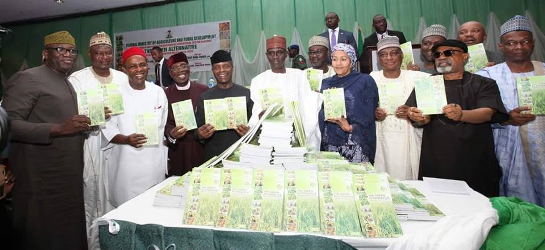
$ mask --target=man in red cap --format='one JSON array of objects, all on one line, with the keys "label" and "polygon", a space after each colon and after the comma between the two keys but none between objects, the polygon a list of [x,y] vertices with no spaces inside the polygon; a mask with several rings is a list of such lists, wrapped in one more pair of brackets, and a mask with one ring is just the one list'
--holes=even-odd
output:
[{"label": "man in red cap", "polygon": [[167,64],[169,68],[170,75],[173,80],[174,84],[170,85],[165,91],[168,101],[168,118],[164,133],[168,141],[169,153],[168,151],[169,165],[169,175],[182,175],[188,172],[194,167],[201,165],[204,161],[204,148],[202,144],[197,141],[191,133],[187,135],[187,130],[182,126],[176,126],[171,105],[175,103],[190,99],[192,103],[193,112],[196,112],[199,96],[209,88],[199,83],[190,81],[190,66],[187,57],[182,51],[169,57]]},{"label": "man in red cap", "polygon": [[162,88],[146,80],[148,71],[145,51],[138,47],[132,47],[124,51],[122,58],[123,70],[128,76],[129,84],[121,86],[121,92],[123,96],[124,108],[124,113],[111,117],[106,124],[106,128],[102,129],[103,135],[109,143],[110,152],[105,161],[105,165],[108,170],[108,185],[110,202],[113,206],[117,207],[165,179],[166,170],[167,150],[163,142],[163,133],[167,118],[168,108],[167,99]]},{"label": "man in red cap", "polygon": [[254,103],[252,111],[252,116],[249,122],[250,126],[257,123],[259,116],[267,107],[267,103],[263,102],[262,94],[265,92],[270,93],[277,93],[282,100],[282,105],[284,105],[284,113],[286,117],[292,117],[291,112],[287,105],[292,101],[298,101],[305,131],[307,139],[307,144],[316,148],[320,148],[316,141],[311,141],[309,135],[312,135],[318,127],[318,118],[317,116],[319,109],[317,93],[312,91],[305,72],[298,69],[286,68],[285,65],[287,55],[286,46],[286,38],[276,35],[266,40],[266,55],[270,65],[271,69],[264,72],[252,79],[250,88],[251,98]]}]

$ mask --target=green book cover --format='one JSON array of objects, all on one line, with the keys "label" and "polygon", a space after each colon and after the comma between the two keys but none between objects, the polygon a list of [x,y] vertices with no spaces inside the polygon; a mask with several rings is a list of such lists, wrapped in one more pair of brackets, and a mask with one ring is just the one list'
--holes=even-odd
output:
[{"label": "green book cover", "polygon": [[144,146],[151,146],[158,145],[159,141],[158,128],[159,126],[155,114],[151,112],[144,112],[146,113],[136,114],[135,124],[136,126],[136,134],[142,134],[146,136],[147,140]]},{"label": "green book cover", "polygon": [[196,120],[195,119],[195,115],[191,99],[189,99],[184,101],[173,103],[171,105],[176,125],[176,126],[180,126],[181,125],[185,127],[188,131],[197,128]]},{"label": "green book cover", "polygon": [[415,79],[415,90],[417,105],[418,109],[420,109],[424,115],[442,114],[442,108],[447,105],[447,101],[443,77],[441,74],[436,76],[432,76]]},{"label": "green book cover", "polygon": [[90,118],[91,122],[90,126],[102,125],[105,124],[104,100],[102,88],[97,88],[95,89],[89,89],[85,91],[79,92],[77,93],[78,105],[78,114],[86,116]]},{"label": "green book cover", "polygon": [[[206,226],[214,226],[218,217],[219,206],[220,202],[220,189],[221,169],[213,168],[205,168],[193,172],[190,178],[190,187],[188,191],[188,201],[186,204],[186,213],[185,220],[187,224]],[[198,186],[198,191],[194,190]]]},{"label": "green book cover", "polygon": [[401,69],[406,70],[409,63],[415,64],[414,63],[414,59],[412,47],[412,43],[410,41],[400,45],[403,55],[403,59],[401,67]]},{"label": "green book cover", "polygon": [[471,46],[468,46],[468,52],[470,56],[466,64],[465,65],[465,71],[467,71],[471,73],[474,73],[486,67],[488,60],[485,49],[483,43],[479,43]]},{"label": "green book cover", "polygon": [[[531,114],[538,115],[545,115],[545,76],[533,76],[531,77],[520,77],[516,79],[519,104],[520,107],[526,106],[532,108]],[[527,110],[523,112],[529,113]]]},{"label": "green book cover", "polygon": [[212,125],[216,131],[230,129],[235,129],[237,125],[242,124],[247,124],[246,98],[242,96],[240,97],[234,97],[219,99],[214,99],[204,100],[205,119],[206,123]]},{"label": "green book cover", "polygon": [[319,92],[323,76],[323,70],[310,68],[306,70],[307,72],[307,78],[310,84],[310,87],[312,91],[316,91]]},{"label": "green book cover", "polygon": [[[282,94],[279,88],[264,88],[259,91],[261,97],[261,101],[262,109],[265,110],[273,103],[277,103],[278,105],[282,107],[284,106],[284,102]],[[280,111],[273,115],[274,116],[284,115],[283,108]]]},{"label": "green book cover", "polygon": [[379,95],[380,107],[385,110],[389,114],[394,114],[398,107],[405,104],[406,99],[403,94],[404,89],[403,85],[399,82],[392,82],[388,81],[381,84],[377,84]]},{"label": "green book cover", "polygon": [[109,108],[112,113],[111,114],[111,115],[115,115],[120,114],[124,112],[124,104],[122,94],[120,89],[118,85],[114,83],[108,83],[110,84],[105,84],[101,85],[102,88],[104,92],[103,91],[104,97],[104,105]]},{"label": "green book cover", "polygon": [[251,207],[253,195],[253,170],[249,168],[244,169],[240,168],[241,169],[223,169],[222,179],[222,193],[220,209],[218,220],[216,227],[224,227],[240,229],[247,229],[251,214]]},{"label": "green book cover", "polygon": [[284,226],[284,230],[290,232],[320,233],[320,221],[318,187],[317,171],[313,170],[285,170],[285,189]]},{"label": "green book cover", "polygon": [[254,191],[253,200],[251,206],[252,210],[249,225],[249,229],[254,230],[270,232],[281,232],[282,227],[284,192],[284,169],[254,169],[253,178]]},{"label": "green book cover", "polygon": [[324,107],[325,119],[338,119],[342,116],[347,118],[346,114],[345,101],[344,92],[344,88],[332,88],[323,91],[324,103]]},{"label": "green book cover", "polygon": [[400,237],[403,233],[394,206],[393,206],[389,183],[387,174],[383,173],[378,173],[376,174],[367,174],[363,175],[364,179],[364,188],[370,205],[369,206],[373,215],[373,218],[376,225],[377,232],[377,237],[389,238],[390,237]]},{"label": "green book cover", "polygon": [[318,172],[320,211],[321,229],[324,234],[329,235],[361,237],[362,235],[352,189],[352,173],[345,171],[330,171],[328,172]]}]

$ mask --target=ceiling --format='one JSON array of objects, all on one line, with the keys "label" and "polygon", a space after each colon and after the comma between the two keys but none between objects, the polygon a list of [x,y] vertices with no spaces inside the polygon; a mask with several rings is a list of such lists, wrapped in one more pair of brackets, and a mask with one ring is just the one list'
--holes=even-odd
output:
[{"label": "ceiling", "polygon": [[56,3],[54,0],[0,0],[0,24],[47,18],[57,17],[66,15],[111,9],[144,4],[148,4],[160,2],[164,2],[167,0],[65,0],[65,2],[61,4]]}]

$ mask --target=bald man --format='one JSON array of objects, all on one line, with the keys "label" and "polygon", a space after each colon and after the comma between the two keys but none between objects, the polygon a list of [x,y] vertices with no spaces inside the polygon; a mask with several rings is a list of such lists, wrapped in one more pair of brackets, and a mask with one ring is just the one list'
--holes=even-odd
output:
[{"label": "bald man", "polygon": [[[484,26],[482,23],[475,21],[469,21],[464,23],[459,27],[458,32],[458,40],[463,41],[467,46],[476,45],[474,44],[484,43],[487,37],[486,31]],[[502,63],[505,61],[500,53],[491,51],[485,49],[486,54],[489,61],[489,64],[486,66],[492,66],[496,64]]]}]

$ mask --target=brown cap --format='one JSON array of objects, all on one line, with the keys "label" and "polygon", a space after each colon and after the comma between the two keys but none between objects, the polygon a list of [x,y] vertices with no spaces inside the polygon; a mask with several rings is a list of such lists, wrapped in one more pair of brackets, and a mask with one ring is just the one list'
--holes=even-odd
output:
[{"label": "brown cap", "polygon": [[277,48],[285,49],[286,47],[286,41],[285,37],[277,35],[274,35],[273,37],[266,40],[266,48],[267,50]]}]

